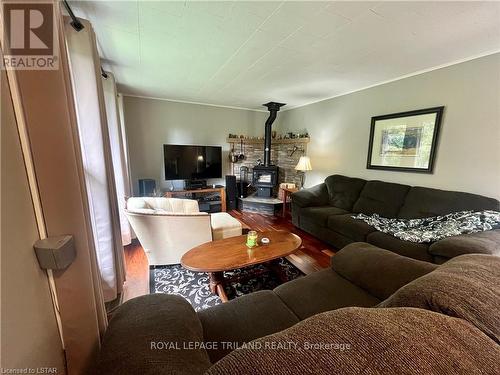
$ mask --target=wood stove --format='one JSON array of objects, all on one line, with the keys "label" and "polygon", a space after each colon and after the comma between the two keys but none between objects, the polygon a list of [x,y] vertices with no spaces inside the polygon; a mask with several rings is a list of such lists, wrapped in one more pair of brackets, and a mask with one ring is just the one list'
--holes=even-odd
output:
[{"label": "wood stove", "polygon": [[277,114],[281,107],[285,105],[284,103],[271,102],[264,104],[269,110],[270,114],[265,124],[264,158],[264,164],[255,166],[254,165],[252,183],[257,190],[257,196],[265,198],[272,197],[274,188],[278,182],[278,175],[279,171],[278,166],[271,165],[270,161],[271,157],[271,130],[272,124],[276,118]]},{"label": "wood stove", "polygon": [[257,191],[257,196],[262,197],[272,197],[274,188],[277,184],[278,180],[278,167],[273,165],[267,166],[263,165],[259,165],[253,167],[253,179],[252,179],[254,187],[256,187]]}]

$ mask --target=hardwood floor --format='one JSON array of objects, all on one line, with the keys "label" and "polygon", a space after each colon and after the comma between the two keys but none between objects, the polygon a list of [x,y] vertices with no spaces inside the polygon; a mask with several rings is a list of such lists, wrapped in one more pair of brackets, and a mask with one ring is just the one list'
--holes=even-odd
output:
[{"label": "hardwood floor", "polygon": [[290,218],[284,218],[277,216],[261,215],[263,214],[234,211],[230,211],[231,215],[254,230],[260,231],[271,230],[286,230],[295,234],[302,238],[302,245],[300,249],[287,258],[298,268],[306,274],[328,267],[330,263],[330,259],[336,250],[332,247],[317,239],[311,235],[295,227],[291,222]]},{"label": "hardwood floor", "polygon": [[[303,272],[307,274],[323,269],[329,266],[331,256],[333,256],[336,250],[332,247],[315,238],[309,234],[295,227],[291,222],[289,218],[285,219],[281,217],[264,215],[256,213],[252,213],[235,211],[228,212],[249,228],[257,231],[274,230],[286,230],[296,234],[302,238],[302,245],[300,249],[286,258]],[[136,239],[132,244],[125,247],[125,262],[127,274],[127,279],[124,286],[123,301],[142,295],[149,293],[149,268],[146,256],[139,242]]]},{"label": "hardwood floor", "polygon": [[138,296],[149,294],[149,267],[147,258],[142,247],[136,238],[131,244],[124,247],[126,274],[126,279],[123,290],[123,302]]}]

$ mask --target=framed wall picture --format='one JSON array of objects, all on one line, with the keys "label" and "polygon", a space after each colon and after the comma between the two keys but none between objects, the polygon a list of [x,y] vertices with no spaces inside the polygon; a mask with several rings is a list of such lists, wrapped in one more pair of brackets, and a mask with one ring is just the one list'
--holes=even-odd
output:
[{"label": "framed wall picture", "polygon": [[431,108],[372,117],[368,152],[367,169],[373,169],[428,173],[432,174],[438,136],[442,118],[444,107]]}]

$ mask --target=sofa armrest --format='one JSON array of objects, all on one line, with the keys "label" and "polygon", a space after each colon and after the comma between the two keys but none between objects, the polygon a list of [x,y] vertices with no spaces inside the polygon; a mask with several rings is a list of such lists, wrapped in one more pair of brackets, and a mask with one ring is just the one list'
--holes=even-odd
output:
[{"label": "sofa armrest", "polygon": [[430,246],[428,251],[432,255],[447,258],[452,258],[460,255],[474,253],[500,255],[500,229],[493,230],[456,236],[448,237],[434,243]]},{"label": "sofa armrest", "polygon": [[434,264],[402,256],[387,250],[382,249],[367,243],[359,242],[348,245],[338,252],[332,258],[332,268],[340,275],[379,299],[384,300],[401,287],[414,280],[434,270],[438,266]]},{"label": "sofa armrest", "polygon": [[325,183],[321,183],[310,188],[304,189],[301,190],[292,194],[291,197],[293,204],[294,204],[300,207],[320,206],[327,205],[329,200],[329,197],[326,185]]},{"label": "sofa armrest", "polygon": [[132,374],[145,374],[149,375],[158,374],[194,375],[204,373],[211,365],[208,355],[204,349],[188,346],[203,342],[203,330],[197,314],[189,303],[180,296],[160,294],[153,294],[135,298],[123,304],[115,313],[104,336],[100,352],[93,373],[105,375]]}]

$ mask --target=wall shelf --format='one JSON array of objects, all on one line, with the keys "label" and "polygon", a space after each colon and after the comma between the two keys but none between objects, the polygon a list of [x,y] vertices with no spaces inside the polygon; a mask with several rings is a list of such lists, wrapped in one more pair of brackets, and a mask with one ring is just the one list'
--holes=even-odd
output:
[{"label": "wall shelf", "polygon": [[[272,139],[272,144],[290,144],[305,143],[309,143],[310,139],[311,138],[293,138],[289,139]],[[226,138],[227,142],[231,144],[240,144],[242,140],[244,144],[257,144],[264,143],[264,139],[260,139],[240,138]]]}]

